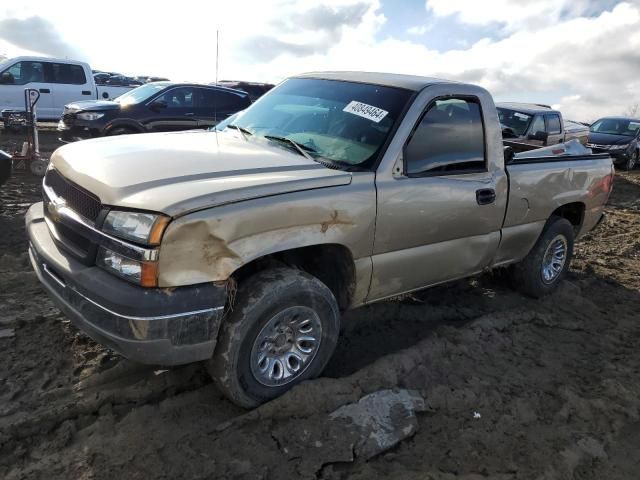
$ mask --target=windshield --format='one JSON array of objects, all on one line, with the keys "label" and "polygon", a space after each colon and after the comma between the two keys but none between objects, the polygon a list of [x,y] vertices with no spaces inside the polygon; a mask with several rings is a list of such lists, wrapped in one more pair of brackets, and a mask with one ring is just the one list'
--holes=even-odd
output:
[{"label": "windshield", "polygon": [[145,101],[158,92],[169,86],[165,83],[162,84],[158,83],[152,83],[150,84],[146,84],[131,90],[117,97],[114,101],[123,105],[139,104]]},{"label": "windshield", "polygon": [[312,158],[329,160],[353,166],[367,167],[373,163],[411,96],[411,91],[375,85],[328,80],[299,78],[288,80],[269,92],[236,118],[232,125],[246,131],[254,137],[277,137],[295,142],[305,150]]},{"label": "windshield", "polygon": [[533,115],[531,115],[503,108],[497,108],[498,112],[499,120],[503,127],[510,128],[516,136],[522,136],[526,132]]},{"label": "windshield", "polygon": [[590,132],[627,136],[632,137],[636,135],[640,126],[640,121],[637,121],[625,119],[602,119],[595,122],[590,128]]}]

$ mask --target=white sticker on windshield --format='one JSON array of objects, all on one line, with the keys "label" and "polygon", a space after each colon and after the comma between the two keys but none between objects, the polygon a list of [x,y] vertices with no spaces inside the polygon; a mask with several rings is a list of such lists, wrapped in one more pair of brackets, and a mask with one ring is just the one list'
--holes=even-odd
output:
[{"label": "white sticker on windshield", "polygon": [[514,116],[515,116],[519,118],[525,120],[529,118],[529,115],[523,114],[518,112],[514,112]]},{"label": "white sticker on windshield", "polygon": [[351,101],[343,110],[344,112],[351,113],[358,116],[368,119],[378,124],[389,112],[379,108],[360,102],[355,101]]}]

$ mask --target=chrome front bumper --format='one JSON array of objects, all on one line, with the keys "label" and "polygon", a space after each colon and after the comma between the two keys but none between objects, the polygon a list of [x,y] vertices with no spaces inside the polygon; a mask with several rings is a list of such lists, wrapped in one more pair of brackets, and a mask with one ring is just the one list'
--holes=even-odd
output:
[{"label": "chrome front bumper", "polygon": [[29,253],[33,267],[39,279],[57,305],[74,324],[96,341],[135,361],[148,364],[169,365],[183,364],[207,359],[212,356],[226,299],[226,290],[224,286],[205,284],[170,289],[138,287],[116,277],[97,267],[84,265],[62,250],[53,241],[42,211],[42,202],[32,206],[27,213],[26,221],[29,238]]}]

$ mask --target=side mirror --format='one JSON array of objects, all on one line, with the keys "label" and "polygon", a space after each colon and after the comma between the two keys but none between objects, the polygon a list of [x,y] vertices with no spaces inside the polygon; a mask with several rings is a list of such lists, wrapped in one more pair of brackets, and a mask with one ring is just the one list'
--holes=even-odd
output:
[{"label": "side mirror", "polygon": [[0,84],[12,84],[14,83],[14,79],[12,74],[8,72],[4,72],[0,77]]},{"label": "side mirror", "polygon": [[529,140],[534,140],[546,142],[548,138],[548,133],[546,132],[540,131],[536,131],[535,133],[527,135]]},{"label": "side mirror", "polygon": [[513,129],[505,126],[505,127],[502,128],[502,134],[503,138],[514,138],[517,136],[516,135]]},{"label": "side mirror", "polygon": [[159,111],[168,107],[168,105],[166,101],[162,100],[156,100],[150,104],[150,108],[154,111]]},{"label": "side mirror", "polygon": [[504,161],[505,165],[512,163],[512,162],[514,158],[515,152],[513,148],[509,146],[504,146],[503,149],[504,157]]}]

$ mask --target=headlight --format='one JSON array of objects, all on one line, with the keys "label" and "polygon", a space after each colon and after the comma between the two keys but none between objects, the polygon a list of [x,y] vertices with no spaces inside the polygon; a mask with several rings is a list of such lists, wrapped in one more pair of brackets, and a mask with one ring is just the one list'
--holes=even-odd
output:
[{"label": "headlight", "polygon": [[631,145],[627,144],[624,144],[620,145],[613,145],[609,148],[612,150],[621,150],[626,149]]},{"label": "headlight", "polygon": [[89,121],[93,121],[102,118],[104,115],[104,113],[90,112],[82,112],[84,113],[79,113],[77,116],[78,119]]},{"label": "headlight", "polygon": [[163,233],[170,219],[163,215],[138,212],[130,212],[113,210],[107,215],[102,228],[105,233],[109,233],[121,238],[151,245],[159,245]]},{"label": "headlight", "polygon": [[157,262],[143,262],[131,259],[127,257],[101,246],[98,251],[96,263],[103,268],[112,273],[131,282],[144,287],[153,287],[157,286]]}]

